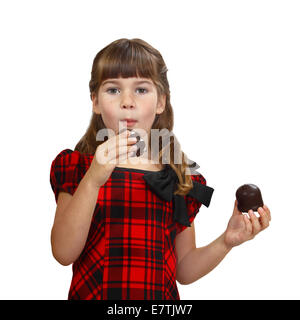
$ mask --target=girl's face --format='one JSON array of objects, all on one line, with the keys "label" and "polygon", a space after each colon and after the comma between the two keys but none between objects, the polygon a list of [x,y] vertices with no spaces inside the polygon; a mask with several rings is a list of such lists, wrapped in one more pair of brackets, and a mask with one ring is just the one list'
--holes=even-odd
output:
[{"label": "girl's face", "polygon": [[[151,79],[131,77],[132,78],[117,78],[104,80],[98,91],[98,95],[93,97],[93,111],[97,114],[101,114],[104,123],[106,127],[114,130],[115,134],[118,134],[120,127],[127,127],[131,129],[135,129],[140,128],[144,130],[149,134],[156,115],[162,113],[165,107],[165,95],[159,100],[156,88]],[[124,119],[131,119],[138,120],[132,125],[128,124]]]}]

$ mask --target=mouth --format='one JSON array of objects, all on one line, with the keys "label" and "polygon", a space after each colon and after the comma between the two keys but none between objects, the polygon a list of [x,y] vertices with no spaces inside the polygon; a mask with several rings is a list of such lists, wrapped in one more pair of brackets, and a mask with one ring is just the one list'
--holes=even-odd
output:
[{"label": "mouth", "polygon": [[137,120],[131,119],[124,119],[122,120],[121,120],[127,127],[134,126],[137,122]]}]

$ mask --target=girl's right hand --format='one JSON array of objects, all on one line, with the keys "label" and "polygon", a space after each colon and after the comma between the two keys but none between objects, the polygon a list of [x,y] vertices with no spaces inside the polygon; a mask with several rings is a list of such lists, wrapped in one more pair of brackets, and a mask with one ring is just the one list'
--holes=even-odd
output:
[{"label": "girl's right hand", "polygon": [[137,146],[131,146],[137,142],[136,138],[128,138],[130,134],[130,130],[125,130],[120,133],[110,138],[96,148],[95,154],[89,169],[88,170],[90,179],[95,187],[101,187],[108,180],[112,173],[115,167],[120,163],[131,156],[134,156],[137,149]]}]

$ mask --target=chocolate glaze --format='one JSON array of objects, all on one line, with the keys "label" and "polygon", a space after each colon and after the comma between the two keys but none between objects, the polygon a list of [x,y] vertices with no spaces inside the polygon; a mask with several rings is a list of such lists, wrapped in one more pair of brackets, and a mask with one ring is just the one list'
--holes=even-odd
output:
[{"label": "chocolate glaze", "polygon": [[123,131],[127,130],[131,131],[129,138],[134,137],[138,138],[137,139],[137,142],[131,146],[137,145],[138,149],[136,151],[136,155],[137,157],[141,156],[144,152],[145,147],[145,143],[144,141],[137,132],[132,129],[128,128],[124,128],[119,131],[119,133],[125,132]]},{"label": "chocolate glaze", "polygon": [[256,212],[258,208],[264,206],[263,201],[260,189],[255,185],[253,184],[244,184],[238,188],[236,192],[237,206],[239,211],[243,212],[247,212],[251,209]]},{"label": "chocolate glaze", "polygon": [[138,133],[131,129],[128,129],[132,131],[131,132],[129,137],[132,138],[130,137],[135,137],[137,138],[137,142],[135,144],[138,148],[136,152],[136,156],[141,156],[144,152],[145,147],[145,143],[143,139],[142,139]]}]

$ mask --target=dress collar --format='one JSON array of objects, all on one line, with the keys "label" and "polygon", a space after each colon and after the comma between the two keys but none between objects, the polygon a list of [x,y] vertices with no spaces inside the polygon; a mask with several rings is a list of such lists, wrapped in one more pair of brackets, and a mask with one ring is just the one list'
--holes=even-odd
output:
[{"label": "dress collar", "polygon": [[[175,188],[179,182],[176,172],[172,169],[170,165],[166,164],[164,169],[160,171],[149,172],[144,174],[143,178],[153,192],[162,199],[169,202],[173,200],[173,204],[174,212],[173,221],[180,223],[185,226],[190,226],[188,212],[184,196],[178,195],[174,195]],[[187,195],[193,197],[207,207],[209,206],[214,189],[210,187],[197,182],[193,180],[193,187]],[[194,167],[191,171],[192,174],[198,174],[200,173],[194,170],[200,167],[196,162],[194,162]]]}]

